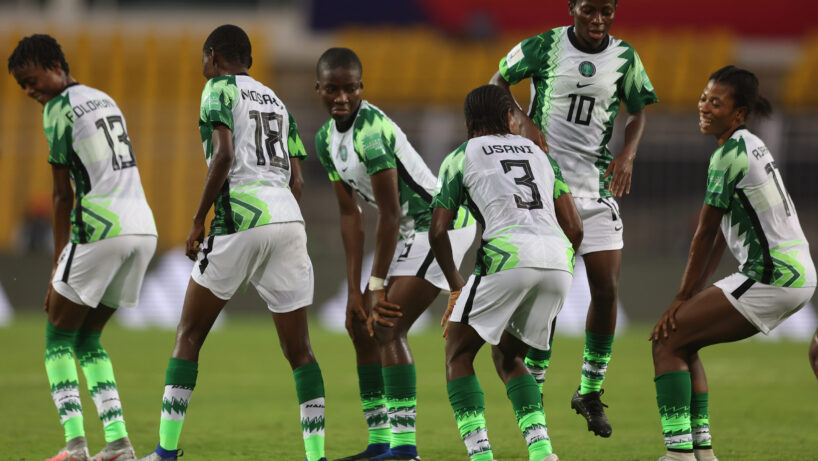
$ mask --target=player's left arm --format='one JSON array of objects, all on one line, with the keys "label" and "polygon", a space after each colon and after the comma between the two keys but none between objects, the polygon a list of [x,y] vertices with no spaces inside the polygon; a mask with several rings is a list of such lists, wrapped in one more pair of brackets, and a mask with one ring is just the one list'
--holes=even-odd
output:
[{"label": "player's left arm", "polygon": [[672,330],[676,330],[675,315],[681,305],[694,296],[701,285],[706,278],[712,251],[717,239],[717,235],[720,231],[719,225],[726,210],[704,203],[699,216],[698,225],[691,243],[687,263],[682,278],[681,285],[671,305],[654,328],[649,339],[657,341],[667,338]]},{"label": "player's left arm", "polygon": [[441,207],[434,207],[432,218],[428,234],[429,242],[434,255],[447,281],[452,292],[460,290],[465,283],[454,262],[451,244],[448,234],[448,227],[456,215],[457,211]]},{"label": "player's left arm", "polygon": [[207,213],[224,185],[234,158],[234,153],[232,139],[232,132],[228,126],[220,123],[216,123],[211,137],[213,154],[209,166],[202,194],[186,243],[186,254],[190,259],[195,261],[199,246],[204,238],[204,224]]},{"label": "player's left arm", "polygon": [[299,157],[290,157],[290,165],[291,167],[289,185],[291,191],[296,200],[300,203],[300,200],[304,182],[302,174],[301,161]]},{"label": "player's left arm", "polygon": [[296,200],[300,203],[301,194],[304,182],[300,163],[307,155],[304,145],[299,133],[296,121],[292,114],[288,110],[288,119],[289,123],[288,136],[288,151],[291,167],[289,185],[290,189]]},{"label": "player's left arm", "polygon": [[73,190],[71,186],[69,168],[61,165],[52,164],[53,189],[52,193],[53,213],[53,232],[54,248],[53,267],[56,268],[58,258],[63,248],[68,244],[70,233],[70,217],[74,199]]},{"label": "player's left arm", "polygon": [[609,185],[609,189],[614,197],[621,197],[625,194],[629,194],[633,169],[633,163],[635,159],[639,145],[643,136],[646,123],[646,115],[644,107],[634,113],[629,113],[625,125],[625,139],[623,149],[610,163],[603,177],[611,176],[611,181]]}]

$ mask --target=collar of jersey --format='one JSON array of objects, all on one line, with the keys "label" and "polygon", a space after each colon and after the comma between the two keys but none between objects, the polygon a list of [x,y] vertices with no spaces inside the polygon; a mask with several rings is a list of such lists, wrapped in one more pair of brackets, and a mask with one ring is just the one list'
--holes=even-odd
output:
[{"label": "collar of jersey", "polygon": [[597,54],[603,51],[608,47],[610,40],[610,36],[611,35],[607,34],[604,39],[600,46],[594,49],[589,49],[581,45],[578,41],[574,32],[574,26],[569,26],[567,30],[567,34],[570,42],[575,48],[582,52],[590,54]]}]

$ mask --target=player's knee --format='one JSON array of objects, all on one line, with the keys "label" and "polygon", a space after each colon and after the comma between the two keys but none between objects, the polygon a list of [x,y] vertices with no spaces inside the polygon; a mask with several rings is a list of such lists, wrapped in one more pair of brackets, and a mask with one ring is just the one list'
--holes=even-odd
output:
[{"label": "player's knee", "polygon": [[377,341],[380,345],[384,345],[398,340],[401,338],[401,331],[397,325],[391,327],[382,325],[375,323],[374,327],[375,337]]},{"label": "player's knee", "polygon": [[505,382],[508,376],[518,370],[526,368],[522,359],[515,355],[504,352],[500,347],[492,347],[492,359],[498,374]]},{"label": "player's knee", "polygon": [[597,283],[593,286],[590,287],[591,296],[594,307],[598,309],[611,309],[616,306],[618,293],[616,281],[612,278],[610,278]]}]

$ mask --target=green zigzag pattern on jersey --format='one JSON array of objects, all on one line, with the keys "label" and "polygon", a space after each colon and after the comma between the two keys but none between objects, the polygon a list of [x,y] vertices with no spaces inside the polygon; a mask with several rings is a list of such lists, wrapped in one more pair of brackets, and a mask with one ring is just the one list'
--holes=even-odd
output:
[{"label": "green zigzag pattern on jersey", "polygon": [[69,146],[72,144],[70,140],[72,136],[73,124],[65,114],[71,112],[71,108],[68,93],[58,96],[50,100],[45,106],[43,112],[43,124],[46,137],[50,146],[49,158],[57,161],[61,164],[68,164],[70,152],[59,148]]},{"label": "green zigzag pattern on jersey", "polygon": [[93,242],[107,238],[118,236],[121,232],[122,228],[117,215],[102,207],[84,199],[82,207],[83,211],[83,222],[88,242]]},{"label": "green zigzag pattern on jersey", "polygon": [[[560,56],[559,54],[562,35],[559,33],[558,29],[554,29],[545,34],[538,35],[538,39],[543,43],[540,45],[548,50],[546,56],[547,67],[546,71],[549,78],[537,84],[536,93],[540,95],[539,99],[541,106],[539,112],[534,114],[535,122],[545,134],[550,124],[550,113],[552,108],[551,101],[551,96],[553,92],[553,83],[557,77],[554,71],[557,68]],[[540,120],[535,119],[540,118]]]},{"label": "green zigzag pattern on jersey", "polygon": [[385,148],[394,155],[394,151],[396,140],[396,134],[393,123],[387,119],[381,111],[362,101],[362,105],[356,118],[354,128],[354,147],[356,152],[361,157],[361,161],[365,159],[364,144],[364,140],[368,134],[379,133],[386,142]]},{"label": "green zigzag pattern on jersey", "polygon": [[434,207],[444,208],[452,211],[457,210],[461,203],[456,203],[452,194],[452,189],[459,189],[463,187],[463,177],[465,166],[465,152],[468,141],[462,144],[445,158],[440,168],[439,183],[440,190],[436,194],[431,206]]},{"label": "green zigzag pattern on jersey", "polygon": [[[481,248],[483,251],[483,264],[486,271],[486,275],[513,268],[519,263],[519,258],[517,255],[519,249],[514,245],[509,242],[511,236],[507,235],[502,235],[492,239],[488,242],[484,243]],[[503,229],[499,232],[504,232],[508,230],[519,226],[514,225]]]},{"label": "green zigzag pattern on jersey", "polygon": [[[771,249],[770,254],[774,264],[774,268],[771,285],[785,287],[802,287],[806,281],[804,266],[798,260],[798,251],[782,252],[781,249],[792,245],[792,242],[787,244],[783,244]],[[804,241],[799,241],[796,243],[801,243]]]},{"label": "green zigzag pattern on jersey", "polygon": [[[619,112],[620,102],[619,95],[614,95],[611,102],[605,110],[608,115],[608,119],[604,124],[605,129],[598,148],[599,156],[595,162],[595,166],[599,172],[599,188],[598,192],[601,198],[613,197],[608,187],[612,179],[612,175],[604,179],[603,176],[613,159],[613,156],[607,147],[608,143],[612,137],[615,119]],[[623,49],[618,58],[623,59],[623,63],[617,68],[616,72],[621,75],[625,75],[627,80],[623,83],[623,87],[627,86],[628,75],[626,72],[632,59],[628,58],[635,56],[634,50],[622,41],[619,46]],[[624,93],[629,94],[629,90],[625,90]]]},{"label": "green zigzag pattern on jersey", "polygon": [[288,153],[290,157],[306,158],[307,154],[302,140],[298,131],[297,121],[288,110],[289,127],[288,134]]},{"label": "green zigzag pattern on jersey", "polygon": [[[625,42],[621,42],[620,46],[625,47],[625,51],[619,56],[627,55],[627,62],[617,70],[625,74],[625,79],[623,82],[623,92],[626,100],[630,97],[632,93],[653,92],[654,89],[648,77],[643,64],[635,51],[630,45]],[[624,71],[628,63],[632,64],[632,71],[626,74]]]},{"label": "green zigzag pattern on jersey", "polygon": [[330,181],[339,181],[340,177],[335,167],[329,151],[329,139],[333,122],[330,118],[319,130],[315,136],[315,141],[316,149],[320,163],[323,165],[328,174]]}]

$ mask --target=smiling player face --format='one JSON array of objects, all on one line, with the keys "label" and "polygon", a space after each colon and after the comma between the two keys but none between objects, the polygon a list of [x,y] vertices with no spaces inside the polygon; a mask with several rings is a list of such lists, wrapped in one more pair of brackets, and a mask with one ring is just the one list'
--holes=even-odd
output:
[{"label": "smiling player face", "polygon": [[37,101],[43,105],[61,93],[65,88],[67,84],[66,80],[67,76],[63,69],[56,62],[52,68],[45,68],[38,64],[30,62],[12,70],[12,74],[27,96]]},{"label": "smiling player face", "polygon": [[593,49],[599,47],[609,32],[614,20],[616,5],[615,0],[577,0],[572,6],[569,2],[569,10],[570,14],[574,19],[574,30],[577,37],[583,46]]},{"label": "smiling player face", "polygon": [[349,121],[357,111],[360,105],[363,86],[360,71],[356,69],[350,69],[342,67],[330,68],[323,67],[319,73],[315,88],[331,117],[338,123],[343,123]]},{"label": "smiling player face", "polygon": [[730,86],[710,80],[707,84],[701,96],[698,105],[700,133],[712,135],[717,139],[719,146],[725,143],[734,130],[743,124],[745,120],[746,108],[742,107],[736,108],[734,103],[733,90]]}]

